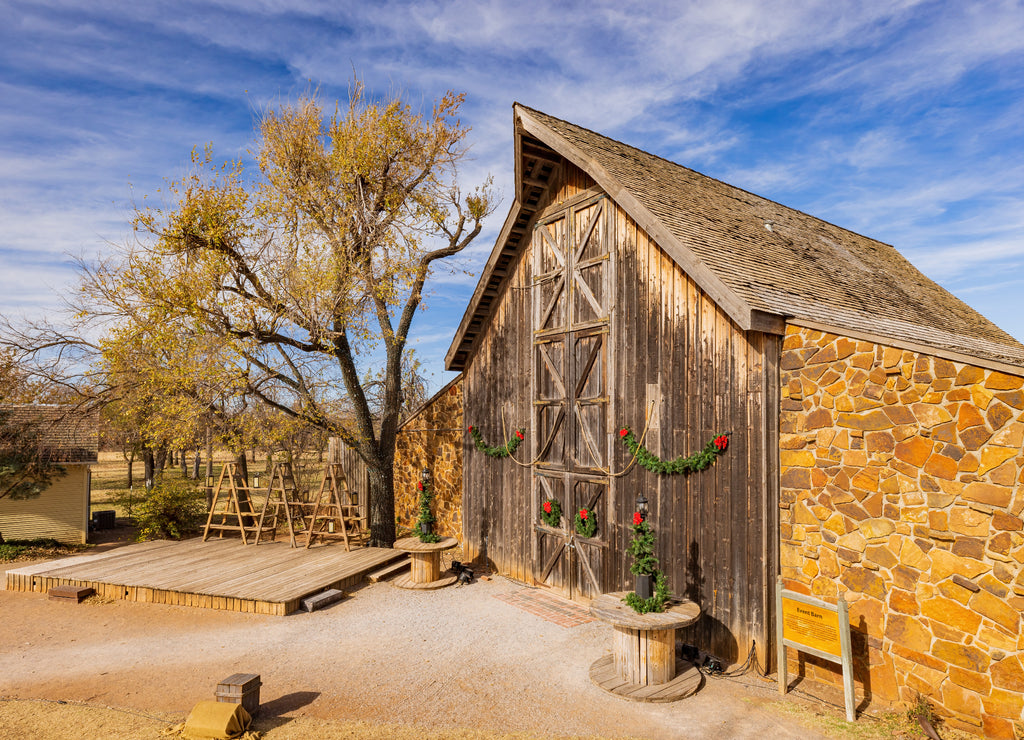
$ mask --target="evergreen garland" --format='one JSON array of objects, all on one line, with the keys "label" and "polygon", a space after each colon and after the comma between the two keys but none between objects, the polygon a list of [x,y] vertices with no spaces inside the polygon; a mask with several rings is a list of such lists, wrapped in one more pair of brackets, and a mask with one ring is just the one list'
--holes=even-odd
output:
[{"label": "evergreen garland", "polygon": [[596,534],[597,526],[595,515],[593,511],[583,506],[577,513],[575,517],[575,529],[576,533],[583,537],[590,538]]},{"label": "evergreen garland", "polygon": [[671,595],[664,574],[660,571],[658,558],[654,555],[655,536],[649,525],[639,512],[635,512],[632,521],[633,537],[627,550],[634,560],[629,570],[636,575],[644,575],[653,576],[655,580],[655,592],[650,598],[642,599],[634,592],[627,594],[623,601],[638,613],[663,612],[666,604]]},{"label": "evergreen garland", "polygon": [[637,463],[652,473],[661,474],[687,474],[705,470],[713,464],[718,456],[724,453],[727,448],[731,432],[719,435],[709,440],[702,450],[687,457],[679,457],[673,460],[666,461],[654,454],[638,443],[630,428],[626,426],[619,431],[620,439],[629,450],[631,455],[635,456]]},{"label": "evergreen garland", "polygon": [[650,598],[642,599],[634,592],[628,593],[623,601],[636,612],[642,614],[654,612],[663,612],[666,604],[671,595],[668,589],[666,580],[663,573],[659,571],[655,578],[655,588],[654,593]]},{"label": "evergreen garland", "polygon": [[498,458],[503,458],[513,454],[525,437],[523,429],[516,429],[514,433],[503,446],[492,446],[487,444],[482,437],[480,431],[476,427],[471,425],[468,430],[473,439],[476,449],[491,457]]},{"label": "evergreen garland", "polygon": [[541,517],[548,526],[556,528],[560,525],[562,512],[560,502],[556,499],[552,498],[548,498],[541,504]]},{"label": "evergreen garland", "polygon": [[426,533],[422,531],[421,525],[426,524],[432,524],[437,521],[430,509],[430,503],[433,497],[432,489],[429,483],[426,486],[422,481],[418,481],[417,487],[420,492],[419,497],[419,513],[417,522],[414,528],[414,532],[421,542],[428,543],[434,543],[438,542],[442,539],[437,533],[433,532]]}]

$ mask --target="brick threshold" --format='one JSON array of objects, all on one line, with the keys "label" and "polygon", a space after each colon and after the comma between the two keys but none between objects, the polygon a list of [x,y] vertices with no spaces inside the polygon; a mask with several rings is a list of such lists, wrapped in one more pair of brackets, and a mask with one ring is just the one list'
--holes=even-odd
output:
[{"label": "brick threshold", "polygon": [[494,598],[562,627],[569,628],[594,621],[587,607],[536,588],[522,588],[515,591],[503,594],[495,594]]}]

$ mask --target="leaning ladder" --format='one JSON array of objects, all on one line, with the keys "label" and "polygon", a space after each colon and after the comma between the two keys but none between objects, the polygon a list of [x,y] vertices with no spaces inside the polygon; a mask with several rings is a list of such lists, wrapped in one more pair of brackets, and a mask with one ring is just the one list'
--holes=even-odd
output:
[{"label": "leaning ladder", "polygon": [[218,531],[221,538],[225,531],[236,531],[240,533],[243,544],[248,544],[248,534],[259,533],[260,525],[249,494],[250,490],[248,483],[239,475],[236,463],[227,463],[223,467],[215,489],[203,535],[203,541],[207,540],[212,531]]},{"label": "leaning ladder", "polygon": [[[267,529],[273,533],[271,539],[275,538],[282,508],[287,522],[291,547],[297,547],[295,532],[296,521],[292,514],[292,507],[301,507],[301,503],[297,500],[298,495],[291,463],[283,462],[274,465],[269,482],[263,506],[260,513],[255,542],[258,546],[263,530]],[[268,521],[267,517],[268,509],[271,513]]]},{"label": "leaning ladder", "polygon": [[346,550],[350,550],[350,533],[353,539],[362,539],[364,533],[357,503],[353,502],[348,486],[343,464],[331,463],[325,467],[319,491],[313,503],[312,514],[308,517],[306,548],[310,547],[316,537],[324,540],[339,539],[344,542]]}]

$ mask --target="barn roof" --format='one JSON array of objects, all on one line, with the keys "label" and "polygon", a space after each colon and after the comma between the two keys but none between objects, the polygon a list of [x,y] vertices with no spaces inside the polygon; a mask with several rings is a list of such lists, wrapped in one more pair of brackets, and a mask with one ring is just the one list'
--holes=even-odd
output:
[{"label": "barn roof", "polygon": [[95,415],[84,416],[72,412],[69,408],[52,405],[0,405],[0,426],[13,430],[28,430],[33,434],[44,458],[53,463],[96,463],[98,458],[98,421]]},{"label": "barn roof", "polygon": [[514,104],[517,196],[445,361],[449,369],[464,369],[499,297],[511,264],[528,240],[528,230],[562,157],[589,174],[697,283],[741,328],[781,333],[786,322],[885,341],[965,361],[982,361],[1018,371],[1024,368],[1024,345],[921,273],[893,247],[784,206],[643,151],[524,106]]}]

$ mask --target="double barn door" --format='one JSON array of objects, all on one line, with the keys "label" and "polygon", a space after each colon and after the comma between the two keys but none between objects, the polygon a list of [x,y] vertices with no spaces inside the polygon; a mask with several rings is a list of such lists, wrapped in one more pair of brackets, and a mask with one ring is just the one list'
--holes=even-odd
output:
[{"label": "double barn door", "polygon": [[[537,223],[533,236],[532,331],[532,376],[534,460],[531,490],[535,513],[533,558],[534,578],[571,598],[592,599],[602,593],[603,563],[611,529],[605,525],[614,510],[610,496],[608,471],[609,445],[609,333],[613,297],[612,246],[609,231],[610,202],[603,196],[569,207]],[[575,533],[575,515],[582,507],[594,512],[598,531],[590,538]],[[542,502],[557,499],[564,514],[559,527],[548,526],[540,516]]]}]

